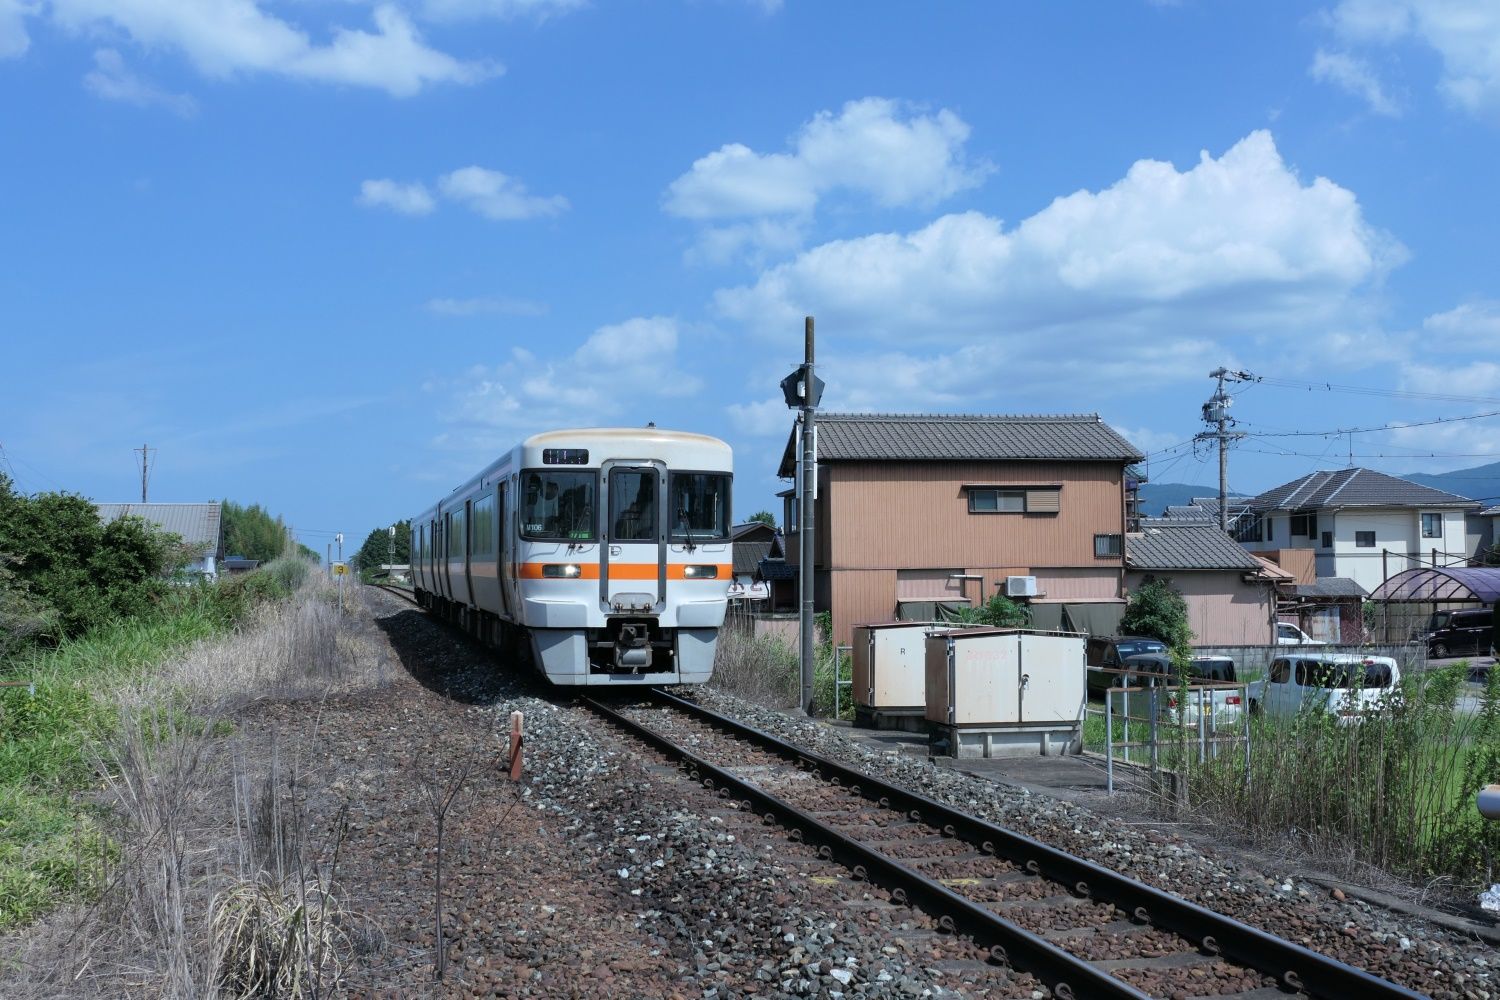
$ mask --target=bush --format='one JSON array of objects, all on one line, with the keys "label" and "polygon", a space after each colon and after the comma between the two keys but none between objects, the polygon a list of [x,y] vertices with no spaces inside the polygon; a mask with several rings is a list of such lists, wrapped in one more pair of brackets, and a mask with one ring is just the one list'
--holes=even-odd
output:
[{"label": "bush", "polygon": [[1006,628],[1025,628],[1031,624],[1030,610],[997,592],[984,604],[976,608],[963,609],[959,614],[957,619],[959,623],[981,625]]},{"label": "bush", "polygon": [[29,607],[56,628],[32,630],[33,638],[47,637],[55,641],[105,625],[112,620],[150,613],[164,598],[169,587],[164,577],[173,567],[172,559],[181,555],[176,536],[164,534],[137,518],[124,518],[102,526],[94,505],[81,496],[63,493],[17,494],[8,478],[0,474],[0,554],[4,554],[9,572],[0,582],[0,607]]},{"label": "bush", "polygon": [[1187,608],[1183,597],[1164,580],[1148,580],[1130,594],[1120,625],[1121,634],[1134,635],[1156,639],[1170,647],[1175,655],[1185,658],[1191,655],[1191,644],[1194,636],[1189,624]]}]

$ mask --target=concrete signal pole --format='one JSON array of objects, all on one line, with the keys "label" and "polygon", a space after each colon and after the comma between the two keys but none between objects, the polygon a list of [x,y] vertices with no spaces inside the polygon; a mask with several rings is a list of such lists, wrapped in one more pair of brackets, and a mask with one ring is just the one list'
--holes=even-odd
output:
[{"label": "concrete signal pole", "polygon": [[825,384],[814,375],[814,318],[805,317],[805,362],[780,382],[787,407],[800,410],[798,421],[800,456],[797,472],[797,525],[799,534],[800,654],[800,704],[804,712],[812,715],[815,641],[814,601],[815,597],[814,546],[816,483],[816,437],[815,412]]}]

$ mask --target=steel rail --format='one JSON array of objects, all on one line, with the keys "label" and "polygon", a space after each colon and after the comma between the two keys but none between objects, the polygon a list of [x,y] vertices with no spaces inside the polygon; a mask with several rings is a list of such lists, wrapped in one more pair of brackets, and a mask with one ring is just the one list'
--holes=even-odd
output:
[{"label": "steel rail", "polygon": [[653,689],[652,697],[790,760],[803,762],[869,799],[884,800],[934,826],[1043,877],[1072,887],[1082,895],[1112,904],[1141,921],[1176,934],[1234,962],[1276,978],[1281,987],[1331,999],[1350,997],[1419,1000],[1425,996],[1361,970],[1020,834],[792,744],[675,695]]},{"label": "steel rail", "polygon": [[756,809],[767,823],[778,823],[794,831],[794,838],[819,843],[819,855],[847,866],[857,876],[890,888],[895,902],[923,907],[947,931],[967,934],[989,948],[993,958],[1038,977],[1064,1000],[1079,997],[1113,997],[1138,999],[1150,996],[1103,971],[910,868],[844,834],[772,794],[695,755],[654,730],[586,696],[579,703],[689,768],[690,776],[710,789],[717,785],[721,796],[732,794]]}]

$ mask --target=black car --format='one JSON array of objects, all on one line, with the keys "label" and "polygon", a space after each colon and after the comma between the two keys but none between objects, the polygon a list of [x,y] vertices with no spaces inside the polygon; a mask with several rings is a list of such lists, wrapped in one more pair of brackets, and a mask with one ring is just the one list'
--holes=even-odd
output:
[{"label": "black car", "polygon": [[1429,657],[1444,658],[1455,655],[1490,653],[1494,645],[1494,630],[1495,612],[1489,608],[1435,612],[1429,622],[1429,631],[1426,637]]},{"label": "black car", "polygon": [[[1134,657],[1147,655],[1164,656],[1170,654],[1166,644],[1151,638],[1135,636],[1119,636],[1115,637],[1089,637],[1086,646],[1086,662],[1088,666],[1118,670],[1130,665],[1126,662]],[[1102,692],[1108,688],[1121,686],[1125,683],[1121,674],[1090,670],[1086,672],[1088,690],[1092,692]]]}]

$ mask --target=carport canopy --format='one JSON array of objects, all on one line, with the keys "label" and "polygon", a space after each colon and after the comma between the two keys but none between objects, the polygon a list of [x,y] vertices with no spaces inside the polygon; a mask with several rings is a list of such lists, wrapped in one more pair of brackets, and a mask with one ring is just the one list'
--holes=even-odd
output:
[{"label": "carport canopy", "polygon": [[1391,577],[1379,586],[1371,595],[1372,600],[1396,603],[1411,602],[1475,602],[1489,604],[1500,602],[1500,568],[1486,567],[1430,567],[1405,570]]}]

